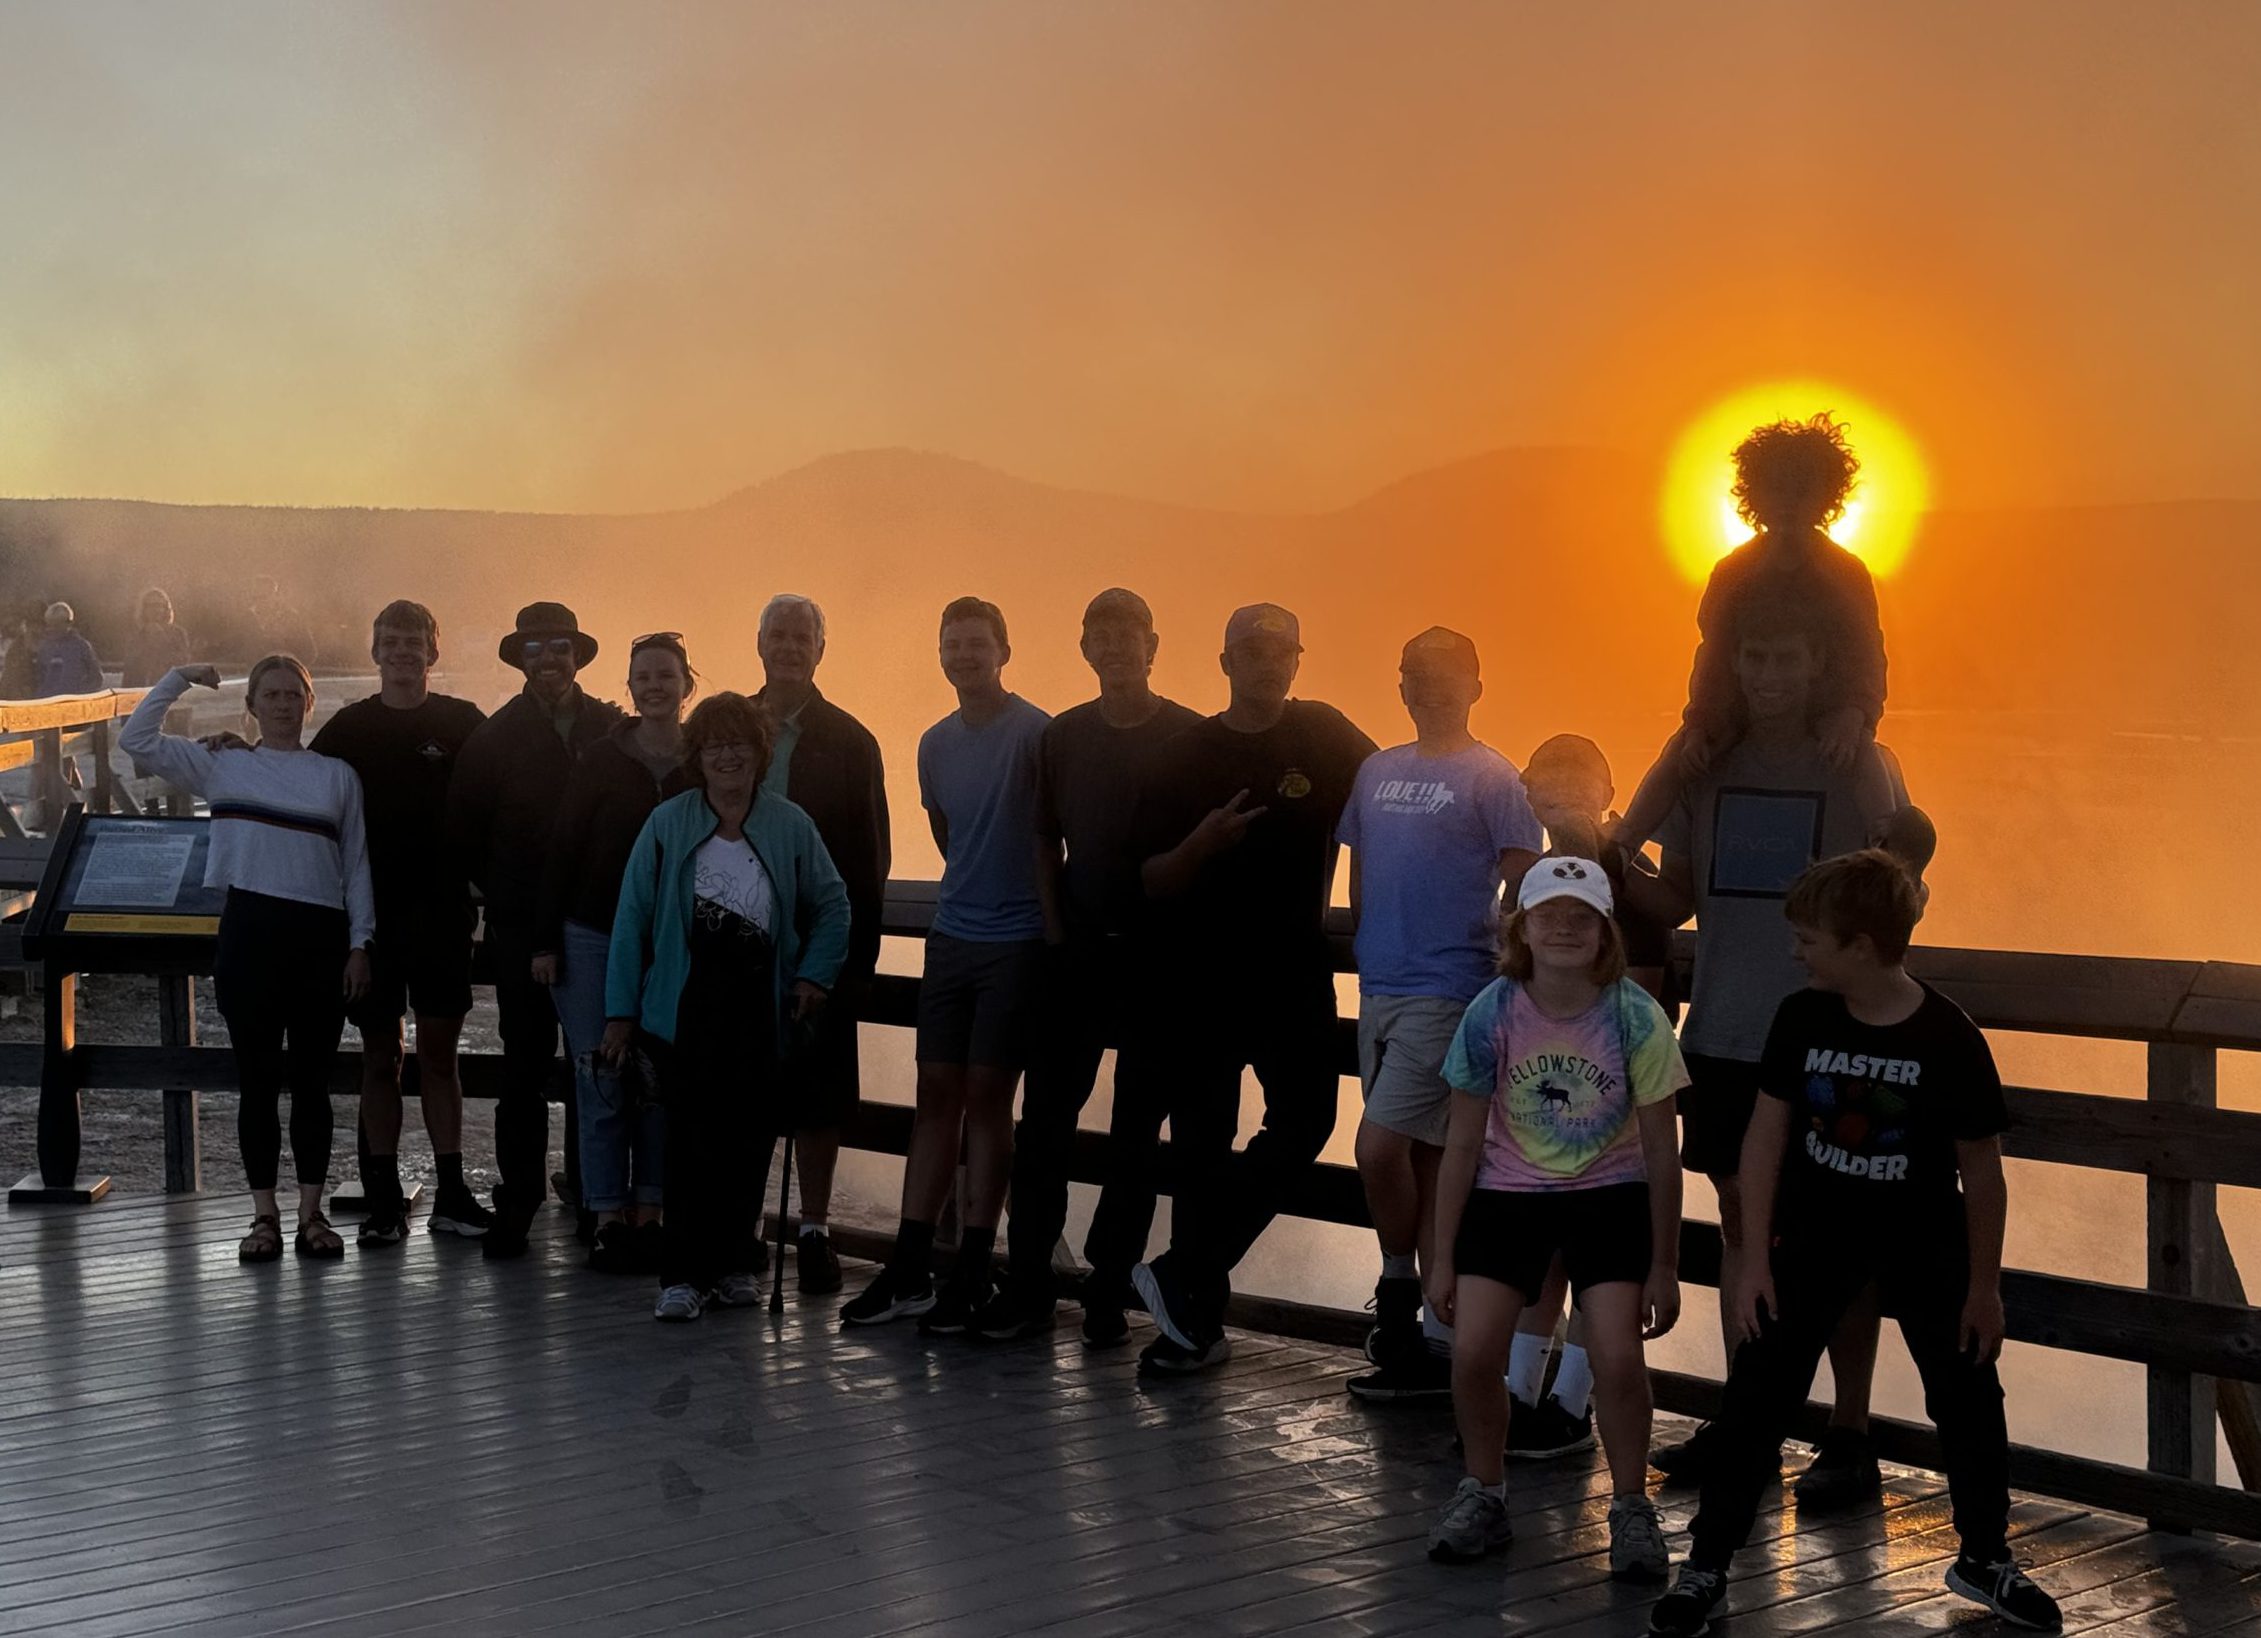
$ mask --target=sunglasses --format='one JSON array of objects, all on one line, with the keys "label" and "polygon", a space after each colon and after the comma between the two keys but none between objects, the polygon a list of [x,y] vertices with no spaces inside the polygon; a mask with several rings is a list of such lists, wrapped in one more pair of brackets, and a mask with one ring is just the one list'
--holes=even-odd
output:
[{"label": "sunglasses", "polygon": [[684,642],[683,633],[676,631],[659,631],[645,634],[632,639],[630,646],[631,651],[652,645],[669,645],[680,647]]},{"label": "sunglasses", "polygon": [[523,655],[529,659],[539,658],[546,653],[561,656],[571,656],[575,651],[575,641],[569,636],[556,636],[545,639],[533,638],[525,640],[521,646]]}]

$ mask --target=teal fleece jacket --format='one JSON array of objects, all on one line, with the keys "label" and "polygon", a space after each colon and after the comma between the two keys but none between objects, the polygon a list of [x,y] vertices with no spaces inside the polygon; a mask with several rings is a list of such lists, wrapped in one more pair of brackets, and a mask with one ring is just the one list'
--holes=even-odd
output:
[{"label": "teal fleece jacket", "polygon": [[[678,1008],[689,970],[689,931],[694,910],[695,857],[699,847],[716,833],[719,823],[702,790],[690,790],[667,800],[651,813],[633,847],[625,871],[607,959],[607,1018],[636,1020],[648,1034],[673,1042]],[[784,798],[761,791],[746,819],[745,834],[772,883],[777,909],[774,1005],[780,1044],[788,1040],[786,1002],[792,983],[803,979],[831,992],[849,949],[850,909],[845,887],[808,814]]]}]

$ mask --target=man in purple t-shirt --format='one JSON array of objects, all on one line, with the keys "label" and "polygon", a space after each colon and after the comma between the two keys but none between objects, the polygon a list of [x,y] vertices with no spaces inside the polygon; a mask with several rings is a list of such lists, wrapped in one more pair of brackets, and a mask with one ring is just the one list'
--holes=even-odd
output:
[{"label": "man in purple t-shirt", "polygon": [[1358,1036],[1360,1075],[1366,1101],[1355,1154],[1383,1257],[1369,1354],[1378,1369],[1349,1381],[1350,1392],[1369,1400],[1450,1395],[1450,1364],[1423,1333],[1421,1272],[1431,1253],[1436,1182],[1452,1096],[1441,1070],[1467,1003],[1494,978],[1496,921],[1501,881],[1520,882],[1545,842],[1515,766],[1470,733],[1469,713],[1482,692],[1477,651],[1467,636],[1434,626],[1404,645],[1400,693],[1416,728],[1416,741],[1374,753],[1361,767],[1336,834],[1351,854],[1351,891],[1361,995]]}]

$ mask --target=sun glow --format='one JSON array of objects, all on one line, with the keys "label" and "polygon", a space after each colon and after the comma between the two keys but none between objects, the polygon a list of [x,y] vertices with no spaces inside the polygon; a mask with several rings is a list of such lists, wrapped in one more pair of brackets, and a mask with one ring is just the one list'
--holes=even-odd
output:
[{"label": "sun glow", "polygon": [[1919,447],[1901,426],[1867,400],[1821,381],[1778,382],[1739,391],[1703,411],[1678,438],[1667,462],[1660,500],[1660,521],[1672,560],[1691,580],[1703,581],[1718,558],[1750,537],[1752,530],[1737,514],[1732,495],[1731,450],[1756,427],[1785,418],[1803,419],[1825,410],[1844,423],[1861,465],[1855,488],[1843,514],[1827,531],[1834,540],[1860,555],[1877,577],[1888,575],[1908,556],[1927,498],[1927,480]]}]

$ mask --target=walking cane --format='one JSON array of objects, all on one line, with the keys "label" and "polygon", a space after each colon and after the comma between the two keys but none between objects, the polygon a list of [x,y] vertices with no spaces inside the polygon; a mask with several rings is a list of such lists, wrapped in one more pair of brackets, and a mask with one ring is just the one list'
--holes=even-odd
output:
[{"label": "walking cane", "polygon": [[780,1179],[776,1250],[774,1259],[772,1291],[770,1295],[769,1310],[773,1315],[783,1313],[782,1287],[787,1236],[788,1195],[792,1176],[794,1135],[790,1124],[785,1132]]}]

